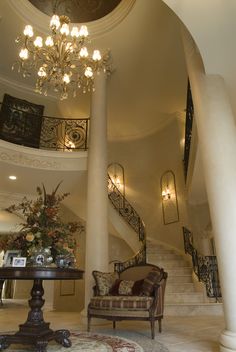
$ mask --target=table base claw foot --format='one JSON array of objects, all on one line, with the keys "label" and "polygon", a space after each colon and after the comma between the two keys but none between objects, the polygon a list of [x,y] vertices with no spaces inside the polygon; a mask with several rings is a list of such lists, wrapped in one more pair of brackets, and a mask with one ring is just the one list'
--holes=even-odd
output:
[{"label": "table base claw foot", "polygon": [[68,348],[66,347],[71,347],[72,344],[69,338],[70,334],[71,333],[67,330],[58,330],[56,331],[55,332],[55,341],[62,345],[62,346]]},{"label": "table base claw foot", "polygon": [[7,337],[5,336],[0,336],[0,351],[1,351],[9,347],[10,345],[11,344],[7,341]]}]

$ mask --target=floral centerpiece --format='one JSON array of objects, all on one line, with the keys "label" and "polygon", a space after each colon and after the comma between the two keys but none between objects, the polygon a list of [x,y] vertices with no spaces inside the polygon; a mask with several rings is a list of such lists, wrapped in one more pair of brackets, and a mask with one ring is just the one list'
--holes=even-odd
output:
[{"label": "floral centerpiece", "polygon": [[67,255],[73,256],[76,248],[76,243],[74,235],[75,232],[83,229],[83,225],[77,222],[70,222],[66,223],[62,221],[59,214],[60,204],[70,193],[64,193],[61,195],[56,194],[61,183],[60,182],[51,194],[47,194],[44,185],[42,187],[37,187],[37,192],[38,196],[36,200],[28,200],[25,196],[20,204],[10,206],[7,210],[10,212],[20,212],[25,219],[21,229],[18,233],[7,236],[2,236],[0,240],[0,249],[5,250],[21,250],[21,255],[27,257],[29,262],[34,258],[35,254],[41,251],[47,250],[47,254],[50,254],[51,260],[55,262],[58,256]]}]

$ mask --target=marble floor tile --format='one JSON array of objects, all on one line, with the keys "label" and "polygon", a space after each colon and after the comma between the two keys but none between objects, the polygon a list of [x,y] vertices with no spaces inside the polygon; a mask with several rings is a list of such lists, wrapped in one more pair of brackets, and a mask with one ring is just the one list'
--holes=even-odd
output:
[{"label": "marble floor tile", "polygon": [[[170,352],[219,352],[218,341],[220,333],[224,327],[224,322],[222,317],[199,316],[183,317],[170,317],[166,316],[163,320],[163,327],[161,335],[157,330],[155,340],[158,341],[168,348]],[[26,303],[20,301],[14,302],[11,300],[4,301],[4,305],[0,309],[0,331],[13,331],[17,329],[18,325],[26,320],[28,312],[28,308]],[[138,336],[146,339],[150,337],[150,326],[149,322],[129,321],[118,322],[116,331],[113,331],[111,323],[101,319],[97,319],[95,325],[92,320],[91,332],[107,333],[119,335],[129,331],[131,335],[134,331]],[[86,320],[81,317],[77,312],[61,312],[44,309],[44,317],[45,321],[50,321],[52,329],[60,329],[63,321],[63,327],[70,329],[79,329],[86,332]]]}]

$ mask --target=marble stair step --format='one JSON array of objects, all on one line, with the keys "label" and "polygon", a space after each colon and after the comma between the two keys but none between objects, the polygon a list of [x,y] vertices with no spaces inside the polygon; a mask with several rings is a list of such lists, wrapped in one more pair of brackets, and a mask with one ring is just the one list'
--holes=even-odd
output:
[{"label": "marble stair step", "polygon": [[198,316],[203,315],[208,316],[206,315],[213,316],[223,316],[223,310],[222,303],[189,303],[177,304],[165,303],[164,312],[164,316]]},{"label": "marble stair step", "polygon": [[188,267],[188,263],[183,260],[167,260],[161,259],[163,260],[158,260],[158,259],[150,261],[150,258],[148,258],[148,262],[149,262],[165,269],[172,269],[182,267]]},{"label": "marble stair step", "polygon": [[167,282],[170,283],[192,283],[192,276],[190,275],[175,275],[173,276],[168,276]]},{"label": "marble stair step", "polygon": [[171,268],[167,270],[168,274],[168,276],[181,275],[192,275],[192,268],[190,267],[181,267],[179,268]]},{"label": "marble stair step", "polygon": [[168,303],[204,303],[204,297],[202,292],[186,292],[182,293],[166,293],[165,296],[165,302]]},{"label": "marble stair step", "polygon": [[147,254],[152,254],[156,255],[163,254],[176,254],[173,250],[163,249],[155,248],[157,249],[150,247],[152,248],[147,248]]},{"label": "marble stair step", "polygon": [[181,261],[183,260],[181,256],[177,254],[170,253],[164,254],[166,253],[156,254],[157,253],[153,254],[147,253],[147,257],[150,262],[153,260],[181,260]]},{"label": "marble stair step", "polygon": [[172,283],[168,281],[167,282],[166,288],[165,292],[168,293],[180,293],[191,292],[195,292],[195,288],[193,283]]}]

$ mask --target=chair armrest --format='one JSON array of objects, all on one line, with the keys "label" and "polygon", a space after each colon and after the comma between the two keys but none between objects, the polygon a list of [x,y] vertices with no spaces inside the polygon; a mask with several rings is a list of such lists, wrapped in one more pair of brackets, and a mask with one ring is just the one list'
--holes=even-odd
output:
[{"label": "chair armrest", "polygon": [[164,300],[165,288],[166,284],[167,274],[166,274],[159,283],[154,285],[154,290],[153,294],[154,298],[153,303],[150,309],[150,312],[153,316],[158,315],[163,315],[164,307]]},{"label": "chair armrest", "polygon": [[98,296],[98,289],[96,285],[94,285],[93,288],[93,296]]}]

